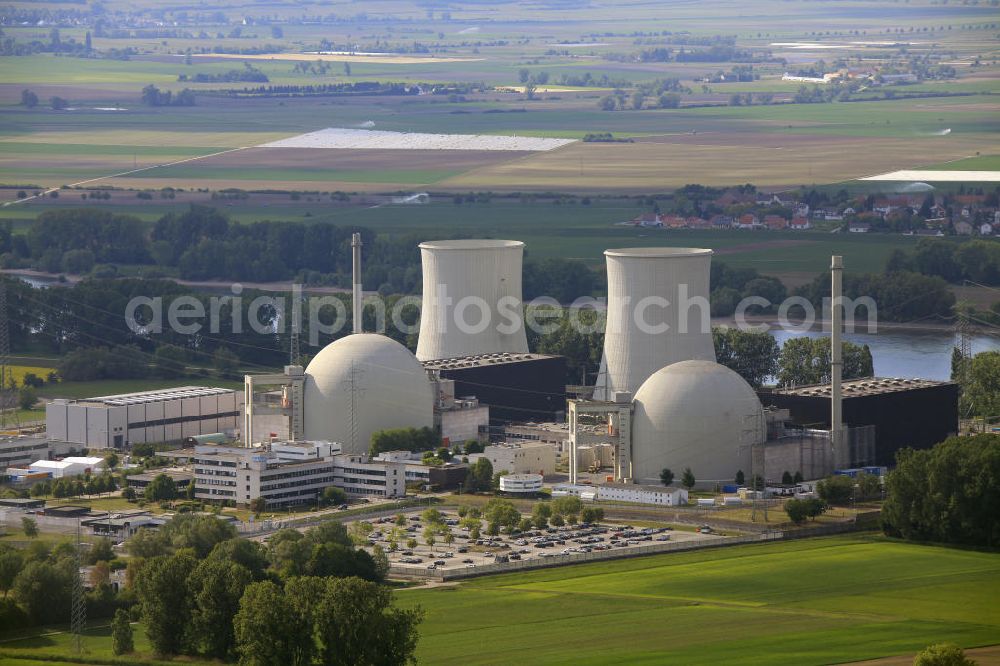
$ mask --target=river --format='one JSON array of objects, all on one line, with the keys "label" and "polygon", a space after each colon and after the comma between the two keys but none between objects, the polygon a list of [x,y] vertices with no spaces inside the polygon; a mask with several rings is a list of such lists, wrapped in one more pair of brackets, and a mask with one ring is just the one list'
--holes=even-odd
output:
[{"label": "river", "polygon": [[[936,380],[946,380],[950,378],[952,349],[958,345],[958,336],[954,331],[942,328],[930,330],[902,329],[884,329],[876,334],[844,333],[844,339],[859,345],[867,344],[872,352],[875,375],[882,377],[921,378]],[[992,350],[1000,350],[1000,335],[993,336],[978,332],[970,334],[972,354]],[[775,327],[770,332],[780,344],[794,337],[825,337],[828,333],[818,332],[791,332]]]},{"label": "river", "polygon": [[[873,356],[875,375],[884,377],[922,378],[936,380],[946,380],[950,379],[952,350],[958,343],[958,337],[953,330],[945,328],[922,329],[908,328],[884,328],[876,334],[844,333],[844,339],[859,345],[868,344]],[[1000,350],[1000,330],[994,336],[979,331],[969,335],[973,354],[990,350]],[[770,332],[781,345],[790,338],[805,336],[816,338],[828,335],[822,331],[792,332],[774,327]],[[19,278],[37,288],[42,288],[59,283],[56,279],[46,276],[18,274]]]}]

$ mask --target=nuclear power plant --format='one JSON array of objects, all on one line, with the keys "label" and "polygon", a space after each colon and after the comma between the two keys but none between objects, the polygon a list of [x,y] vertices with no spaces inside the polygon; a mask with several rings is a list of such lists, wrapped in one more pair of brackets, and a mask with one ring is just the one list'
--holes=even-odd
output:
[{"label": "nuclear power plant", "polygon": [[[374,432],[400,428],[434,428],[446,446],[471,440],[527,446],[530,440],[556,448],[567,466],[570,485],[609,464],[613,472],[600,480],[613,483],[658,484],[663,470],[691,470],[702,487],[732,483],[740,475],[762,477],[792,469],[814,479],[846,466],[875,464],[875,425],[840,418],[843,394],[835,355],[829,429],[810,427],[791,392],[761,392],[769,407],[739,374],[716,362],[709,316],[711,250],[696,248],[626,248],[605,250],[608,302],[602,362],[593,387],[574,387],[574,398],[567,393],[565,357],[528,352],[521,287],[524,243],[510,240],[450,240],[422,242],[423,296],[416,355],[390,337],[362,331],[361,242],[354,238],[353,333],[325,346],[305,368],[289,365],[281,375],[247,376],[245,444],[253,445],[275,436],[276,425],[254,425],[267,416],[286,419],[276,430],[290,439],[336,442],[345,454],[367,454]],[[280,386],[280,398],[261,401],[255,389]],[[834,259],[833,291],[838,294],[840,259]]]}]

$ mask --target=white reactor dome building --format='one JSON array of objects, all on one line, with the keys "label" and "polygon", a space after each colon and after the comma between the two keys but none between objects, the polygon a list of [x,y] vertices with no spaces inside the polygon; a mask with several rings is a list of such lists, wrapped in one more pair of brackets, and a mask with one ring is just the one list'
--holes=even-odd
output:
[{"label": "white reactor dome building", "polygon": [[323,348],[311,361],[305,371],[304,400],[304,431],[306,439],[339,442],[345,453],[368,453],[372,433],[385,429],[433,426],[434,391],[424,369],[411,352],[399,343],[383,335],[368,333],[357,333],[337,340]]},{"label": "white reactor dome building", "polygon": [[422,258],[423,292],[419,337],[416,355],[420,361],[436,360],[493,353],[528,353],[522,310],[522,263],[524,242],[510,240],[469,239],[424,242],[419,245]]},{"label": "white reactor dome building", "polygon": [[607,266],[607,320],[602,361],[596,385],[595,399],[612,401],[616,393],[625,392],[634,394],[646,379],[658,369],[685,360],[716,361],[710,325],[709,287],[712,250],[697,248],[650,247],[605,250]]},{"label": "white reactor dome building", "polygon": [[670,468],[678,479],[685,468],[690,468],[699,481],[732,482],[740,469],[750,478],[752,446],[765,441],[766,429],[763,408],[753,389],[739,374],[715,362],[699,360],[687,360],[664,367],[649,377],[635,394],[632,427],[632,473],[637,483],[658,483],[662,468]]}]

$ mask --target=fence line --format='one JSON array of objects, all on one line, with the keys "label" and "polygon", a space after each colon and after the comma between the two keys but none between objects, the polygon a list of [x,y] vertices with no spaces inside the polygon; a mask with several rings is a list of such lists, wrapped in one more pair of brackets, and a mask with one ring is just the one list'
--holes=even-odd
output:
[{"label": "fence line", "polygon": [[584,553],[555,554],[549,557],[479,565],[465,569],[447,570],[419,568],[394,564],[390,566],[389,573],[400,577],[415,578],[442,582],[502,573],[506,573],[606,560],[625,559],[674,552],[688,551],[829,535],[855,531],[858,527],[852,522],[823,525],[789,531],[770,531],[757,534],[699,541],[665,542],[633,547],[627,549]]}]

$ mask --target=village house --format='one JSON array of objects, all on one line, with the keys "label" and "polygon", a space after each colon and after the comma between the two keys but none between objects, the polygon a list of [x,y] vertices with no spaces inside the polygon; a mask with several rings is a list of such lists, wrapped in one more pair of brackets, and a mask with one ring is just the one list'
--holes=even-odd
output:
[{"label": "village house", "polygon": [[955,233],[959,235],[971,235],[973,232],[973,226],[968,222],[964,220],[959,220],[954,225]]},{"label": "village house", "polygon": [[777,215],[766,215],[763,222],[767,229],[772,230],[785,230],[788,226],[788,222],[784,217]]},{"label": "village house", "polygon": [[729,229],[733,227],[734,221],[731,216],[724,215],[718,214],[720,215],[714,215],[710,220],[711,226],[716,229]]}]

